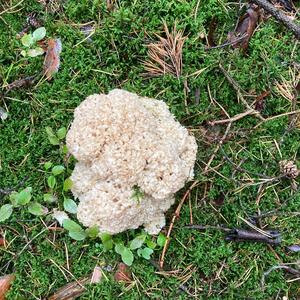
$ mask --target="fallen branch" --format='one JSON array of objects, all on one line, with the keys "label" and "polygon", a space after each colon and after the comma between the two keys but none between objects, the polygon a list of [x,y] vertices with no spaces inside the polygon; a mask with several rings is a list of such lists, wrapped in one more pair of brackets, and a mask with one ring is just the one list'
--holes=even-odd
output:
[{"label": "fallen branch", "polygon": [[159,261],[159,266],[162,270],[163,269],[165,256],[170,242],[170,237],[172,230],[174,226],[175,220],[179,217],[181,209],[185,201],[193,188],[199,183],[198,181],[194,181],[194,182],[189,188],[184,195],[177,207],[174,214],[169,227],[168,230],[166,238],[166,242],[163,248],[161,257]]},{"label": "fallen branch", "polygon": [[295,23],[287,16],[279,10],[276,7],[266,0],[252,0],[252,2],[253,2],[260,6],[266,11],[271,14],[274,18],[283,23],[287,28],[291,30],[298,40],[299,38],[300,40],[300,27]]},{"label": "fallen branch", "polygon": [[268,234],[270,236],[267,236],[263,234],[253,230],[236,229],[232,229],[231,231],[226,234],[225,240],[230,241],[241,242],[248,241],[259,242],[273,245],[277,245],[281,243],[281,236],[279,232],[271,230],[265,230],[264,232]]},{"label": "fallen branch", "polygon": [[255,230],[250,230],[235,228],[231,229],[226,227],[218,226],[213,226],[193,225],[189,225],[184,228],[202,230],[214,229],[215,230],[220,230],[226,233],[225,240],[228,241],[242,242],[246,241],[259,242],[273,245],[277,245],[280,244],[281,240],[281,236],[279,232],[278,231],[270,230],[263,230],[259,232]]}]

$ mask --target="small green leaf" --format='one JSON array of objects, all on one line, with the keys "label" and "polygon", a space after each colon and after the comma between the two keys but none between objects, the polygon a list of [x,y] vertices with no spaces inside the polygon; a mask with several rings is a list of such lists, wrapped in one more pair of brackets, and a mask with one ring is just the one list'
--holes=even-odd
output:
[{"label": "small green leaf", "polygon": [[48,136],[49,142],[53,145],[59,145],[59,141],[57,137],[55,136]]},{"label": "small green leaf", "polygon": [[22,56],[25,57],[27,56],[27,54],[26,50],[22,50],[21,53]]},{"label": "small green leaf", "polygon": [[131,198],[138,202],[140,202],[144,197],[144,193],[138,185],[135,185],[133,188],[133,190]]},{"label": "small green leaf", "polygon": [[57,132],[57,137],[61,140],[65,138],[66,134],[67,131],[65,127],[60,128]]},{"label": "small green leaf", "polygon": [[32,214],[38,216],[40,216],[46,214],[48,211],[48,209],[43,206],[39,203],[35,202],[28,204],[28,211]]},{"label": "small green leaf", "polygon": [[32,197],[31,192],[32,192],[32,188],[31,187],[27,187],[20,192],[15,195],[15,201],[17,205],[25,205],[29,203]]},{"label": "small green leaf", "polygon": [[70,213],[75,214],[77,213],[77,205],[75,201],[71,199],[67,198],[65,198],[64,201],[63,206],[64,204],[64,210]]},{"label": "small green leaf", "polygon": [[48,170],[52,167],[53,163],[51,162],[46,162],[44,165],[45,170]]},{"label": "small green leaf", "polygon": [[38,28],[32,33],[32,37],[34,41],[38,41],[42,40],[45,36],[46,35],[46,31],[45,27],[40,27]]},{"label": "small green leaf", "polygon": [[153,252],[153,249],[149,248],[142,248],[144,249],[139,249],[140,251],[140,255],[144,258],[148,260],[150,259]]},{"label": "small green leaf", "polygon": [[9,196],[11,202],[14,207],[15,207],[19,206],[16,201],[16,197],[18,193],[15,191],[13,191]]},{"label": "small green leaf", "polygon": [[80,240],[84,240],[86,238],[86,234],[85,232],[80,225],[73,221],[69,219],[65,219],[63,222],[63,227],[67,230],[69,231],[69,236],[74,239],[80,241]]},{"label": "small green leaf", "polygon": [[85,231],[88,237],[93,238],[93,239],[98,237],[99,232],[99,228],[95,225],[96,226],[93,226],[89,228],[88,227]]},{"label": "small green leaf", "polygon": [[166,236],[164,234],[160,233],[157,239],[157,244],[161,247],[163,247],[165,244],[167,240]]},{"label": "small green leaf", "polygon": [[47,179],[48,186],[52,189],[54,189],[54,188],[56,184],[56,179],[55,177],[51,175],[51,177],[50,175]]},{"label": "small green leaf", "polygon": [[0,222],[2,222],[8,219],[11,215],[13,210],[13,206],[10,204],[6,204],[2,206],[1,205],[0,212]]},{"label": "small green leaf", "polygon": [[111,235],[107,233],[102,233],[98,236],[100,236],[105,252],[106,251],[113,249],[113,240]]},{"label": "small green leaf", "polygon": [[80,241],[84,240],[86,237],[86,233],[83,231],[69,231],[69,236],[75,240]]},{"label": "small green leaf", "polygon": [[68,154],[68,150],[67,145],[63,145],[62,148],[62,152],[64,155]]},{"label": "small green leaf", "polygon": [[49,140],[52,145],[59,145],[59,140],[57,136],[55,134],[52,128],[50,127],[46,127],[45,129]]},{"label": "small green leaf", "polygon": [[122,260],[126,265],[131,266],[133,262],[134,258],[132,251],[129,248],[125,247],[124,248],[124,249],[121,255],[122,259]]},{"label": "small green leaf", "polygon": [[43,195],[43,200],[48,203],[53,203],[57,202],[57,197],[54,195],[50,193],[47,193]]},{"label": "small green leaf", "polygon": [[71,231],[83,231],[82,227],[78,224],[72,220],[68,219],[67,219],[63,221],[63,226],[66,230]]},{"label": "small green leaf", "polygon": [[146,242],[147,247],[152,248],[150,249],[154,249],[155,248],[157,244],[151,240],[149,239],[147,239]]},{"label": "small green leaf", "polygon": [[125,247],[122,243],[118,243],[116,244],[115,245],[115,252],[121,255],[123,252]]},{"label": "small green leaf", "polygon": [[31,57],[36,57],[40,55],[44,54],[44,50],[41,47],[37,47],[33,49],[29,49],[27,52],[27,55]]},{"label": "small green leaf", "polygon": [[24,34],[21,39],[21,42],[23,46],[28,47],[32,46],[34,42],[34,40],[31,34]]},{"label": "small green leaf", "polygon": [[122,259],[122,260],[126,265],[131,266],[132,263],[134,259],[132,251],[128,248],[126,247],[121,243],[117,243],[115,246],[115,252],[121,255]]},{"label": "small green leaf", "polygon": [[52,169],[52,172],[54,176],[60,175],[60,174],[64,172],[65,168],[65,167],[61,165],[56,165],[58,166],[54,166]]},{"label": "small green leaf", "polygon": [[130,249],[133,250],[140,248],[143,244],[145,242],[146,236],[147,235],[143,234],[141,235],[140,235],[133,239],[130,243]]},{"label": "small green leaf", "polygon": [[72,178],[68,178],[66,179],[65,180],[63,186],[63,190],[66,192],[70,190],[72,188],[73,184],[72,180],[70,179]]}]

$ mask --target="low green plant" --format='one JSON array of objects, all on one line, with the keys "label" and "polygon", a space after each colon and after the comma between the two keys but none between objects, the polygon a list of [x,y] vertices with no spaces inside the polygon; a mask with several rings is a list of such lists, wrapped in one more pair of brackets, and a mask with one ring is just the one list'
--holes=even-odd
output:
[{"label": "low green plant", "polygon": [[39,27],[32,33],[27,33],[22,36],[21,41],[22,44],[25,49],[21,50],[21,55],[25,57],[35,57],[44,54],[44,49],[40,47],[37,43],[37,42],[42,40],[45,38],[46,34],[46,29],[43,27]]},{"label": "low green plant", "polygon": [[31,187],[27,187],[19,192],[14,191],[9,195],[10,203],[2,205],[0,209],[0,222],[2,222],[8,219],[9,219],[13,212],[13,210],[21,207],[25,207],[28,211],[30,213],[37,216],[41,216],[47,214],[48,210],[48,209],[39,203],[35,201],[32,201],[32,189]]},{"label": "low green plant", "polygon": [[138,202],[139,202],[143,199],[144,195],[144,193],[138,185],[135,185],[133,188],[133,192],[131,197]]}]

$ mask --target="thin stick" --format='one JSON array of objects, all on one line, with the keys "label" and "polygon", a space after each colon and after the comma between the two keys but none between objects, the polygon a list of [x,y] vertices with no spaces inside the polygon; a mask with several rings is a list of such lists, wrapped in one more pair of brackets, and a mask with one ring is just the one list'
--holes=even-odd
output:
[{"label": "thin stick", "polygon": [[299,38],[300,40],[300,27],[295,23],[287,16],[279,10],[273,5],[269,2],[265,0],[252,0],[252,2],[253,2],[260,6],[265,10],[270,13],[273,17],[282,23],[289,29],[291,30],[298,40]]},{"label": "thin stick", "polygon": [[270,117],[264,120],[255,126],[254,129],[255,129],[260,126],[266,122],[282,117],[295,114],[300,114],[300,110],[294,110],[296,111],[292,111],[290,112],[284,113]]},{"label": "thin stick", "polygon": [[217,49],[224,48],[231,45],[236,43],[244,39],[249,35],[247,33],[243,35],[242,36],[235,39],[229,42],[227,42],[223,44],[215,46],[213,46],[205,48],[206,51]]},{"label": "thin stick", "polygon": [[168,229],[166,242],[163,248],[161,257],[159,263],[160,268],[162,269],[164,265],[165,256],[170,242],[170,237],[172,230],[174,226],[175,220],[179,217],[181,209],[185,201],[189,195],[192,189],[199,183],[198,181],[194,181],[193,183],[186,192],[178,205],[172,218],[170,225]]},{"label": "thin stick", "polygon": [[210,121],[209,123],[212,127],[213,126],[217,124],[219,124],[230,123],[236,121],[243,118],[244,117],[250,115],[254,115],[258,113],[257,111],[253,109],[250,109],[242,113],[236,115],[230,118],[226,119],[218,120],[214,121]]}]

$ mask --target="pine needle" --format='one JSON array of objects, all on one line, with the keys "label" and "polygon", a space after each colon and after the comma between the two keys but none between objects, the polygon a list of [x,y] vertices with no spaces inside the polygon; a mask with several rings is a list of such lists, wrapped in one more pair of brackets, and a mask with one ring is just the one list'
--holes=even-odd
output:
[{"label": "pine needle", "polygon": [[167,74],[171,74],[179,78],[182,73],[182,51],[184,43],[186,39],[183,35],[183,31],[177,31],[175,23],[172,33],[170,32],[166,23],[164,21],[164,32],[166,37],[162,37],[156,34],[158,41],[154,43],[147,44],[148,50],[148,55],[149,59],[143,63],[146,71],[147,71],[147,75],[154,76],[159,76]]}]

